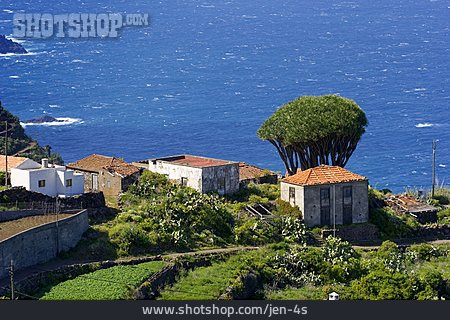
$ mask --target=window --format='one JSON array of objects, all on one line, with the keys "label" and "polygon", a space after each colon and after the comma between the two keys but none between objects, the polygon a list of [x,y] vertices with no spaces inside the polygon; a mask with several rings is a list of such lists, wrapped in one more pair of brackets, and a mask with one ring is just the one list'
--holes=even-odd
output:
[{"label": "window", "polygon": [[320,217],[322,226],[323,225],[331,225],[330,210],[330,188],[321,188],[320,191],[320,212],[321,216]]},{"label": "window", "polygon": [[111,181],[109,180],[107,180],[107,188],[111,188]]},{"label": "window", "polygon": [[66,179],[66,187],[72,187],[73,184],[72,179]]},{"label": "window", "polygon": [[295,205],[295,187],[289,187],[289,202],[293,205]]},{"label": "window", "polygon": [[92,174],[92,189],[93,191],[97,191],[98,189],[98,175],[96,174]]},{"label": "window", "polygon": [[343,223],[346,224],[351,224],[352,222],[352,186],[346,186],[344,187],[343,188]]},{"label": "window", "polygon": [[218,181],[218,188],[219,190],[223,190],[224,192],[225,188],[225,178],[219,178]]},{"label": "window", "polygon": [[188,178],[186,177],[182,177],[181,180],[181,185],[183,186],[187,186],[188,182]]},{"label": "window", "polygon": [[41,188],[45,187],[45,180],[39,180],[38,183],[38,187]]}]

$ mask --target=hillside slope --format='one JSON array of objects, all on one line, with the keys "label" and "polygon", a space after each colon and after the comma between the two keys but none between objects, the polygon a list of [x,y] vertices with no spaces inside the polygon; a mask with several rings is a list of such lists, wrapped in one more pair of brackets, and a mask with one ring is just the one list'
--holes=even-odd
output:
[{"label": "hillside slope", "polygon": [[49,158],[50,161],[56,164],[62,164],[63,160],[59,154],[51,152],[51,147],[49,146],[41,147],[38,142],[26,135],[24,130],[20,123],[19,119],[4,108],[0,101],[0,155],[5,153],[4,147],[5,143],[5,132],[6,128],[5,124],[6,120],[8,124],[8,155],[21,156],[30,158],[38,162],[40,162],[42,158]]}]

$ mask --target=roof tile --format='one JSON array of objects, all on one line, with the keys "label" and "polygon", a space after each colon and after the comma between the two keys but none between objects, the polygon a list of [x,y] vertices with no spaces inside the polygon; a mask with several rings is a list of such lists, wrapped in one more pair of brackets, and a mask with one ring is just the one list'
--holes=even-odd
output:
[{"label": "roof tile", "polygon": [[89,171],[98,172],[102,170],[107,170],[111,172],[117,173],[123,176],[128,176],[140,171],[140,168],[128,163],[123,160],[118,158],[99,155],[95,154],[92,155],[67,165],[68,168],[84,171]]},{"label": "roof tile", "polygon": [[294,175],[285,178],[282,181],[287,183],[304,186],[315,185],[329,184],[367,180],[367,178],[363,176],[356,174],[341,167],[337,166],[332,166],[323,165],[302,171],[301,171]]}]

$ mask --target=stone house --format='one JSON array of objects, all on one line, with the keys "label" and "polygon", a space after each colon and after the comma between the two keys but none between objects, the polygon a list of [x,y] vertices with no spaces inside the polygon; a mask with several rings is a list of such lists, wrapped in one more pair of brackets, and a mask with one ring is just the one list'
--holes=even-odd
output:
[{"label": "stone house", "polygon": [[[83,193],[84,178],[82,174],[77,173],[72,170],[68,169],[64,166],[49,164],[47,159],[42,159],[42,165],[32,160],[25,158],[27,160],[24,160],[19,163],[14,163],[14,167],[11,168],[10,182],[12,187],[23,187],[29,191],[38,192],[50,196],[56,196],[63,197],[77,195]],[[8,158],[8,168],[9,166],[9,157]]]},{"label": "stone house", "polygon": [[289,203],[293,206],[298,206],[303,214],[305,224],[309,227],[324,225],[333,226],[333,224],[347,224],[368,222],[369,217],[368,200],[368,179],[364,177],[337,166],[322,166],[317,167],[302,171],[281,180],[281,199]]},{"label": "stone house", "polygon": [[138,162],[133,164],[141,166],[153,172],[163,174],[167,176],[169,180],[176,181],[185,186],[191,187],[202,193],[215,192],[221,195],[233,193],[239,189],[239,164],[236,162],[210,158],[190,155],[178,155],[168,157],[151,159]]},{"label": "stone house", "polygon": [[280,177],[278,173],[270,171],[271,170],[264,169],[248,164],[244,162],[239,162],[239,174],[240,188],[244,187],[251,183],[260,184],[277,184]]},{"label": "stone house", "polygon": [[84,192],[102,192],[106,196],[116,197],[127,190],[129,186],[133,184],[137,181],[142,169],[126,162],[123,160],[118,158],[94,154],[87,157],[67,165],[67,167],[83,174],[84,176]]}]

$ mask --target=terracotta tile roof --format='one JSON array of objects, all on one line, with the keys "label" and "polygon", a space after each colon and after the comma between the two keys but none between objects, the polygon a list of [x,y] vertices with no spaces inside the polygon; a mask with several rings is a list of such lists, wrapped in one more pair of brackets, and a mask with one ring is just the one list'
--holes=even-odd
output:
[{"label": "terracotta tile roof", "polygon": [[[15,168],[26,160],[28,159],[26,157],[22,157],[8,156],[8,170],[9,172],[11,168]],[[5,155],[0,155],[0,171],[5,172],[6,166],[6,159]]]},{"label": "terracotta tile roof", "polygon": [[304,186],[313,185],[331,184],[338,183],[358,181],[362,181],[367,180],[367,178],[354,173],[347,170],[338,166],[330,166],[323,165],[302,171],[301,171],[294,175],[285,178],[282,181],[287,183]]},{"label": "terracotta tile roof", "polygon": [[197,156],[187,155],[181,155],[179,156],[175,156],[162,158],[152,159],[151,161],[159,160],[176,164],[183,165],[200,168],[205,167],[215,166],[229,164],[234,162],[224,160],[209,158]]},{"label": "terracotta tile roof", "polygon": [[273,175],[277,175],[277,173],[251,165],[248,164],[244,162],[240,162],[239,165],[239,179],[242,180],[253,179],[268,175],[268,174]]},{"label": "terracotta tile roof", "polygon": [[67,165],[67,168],[76,169],[76,170],[94,172],[99,172],[102,170],[107,170],[113,173],[117,173],[122,176],[128,176],[140,171],[140,168],[128,163],[123,160],[118,158],[99,155],[95,154],[92,155]]}]

